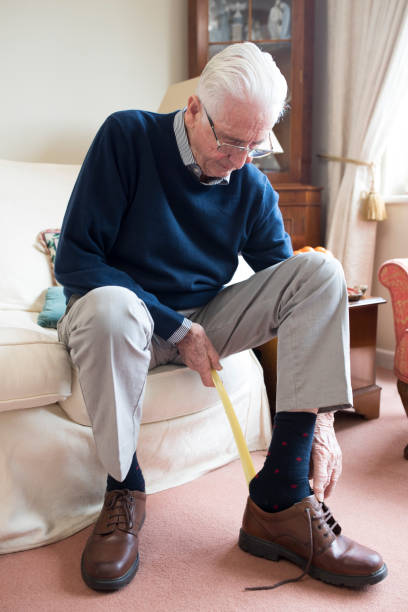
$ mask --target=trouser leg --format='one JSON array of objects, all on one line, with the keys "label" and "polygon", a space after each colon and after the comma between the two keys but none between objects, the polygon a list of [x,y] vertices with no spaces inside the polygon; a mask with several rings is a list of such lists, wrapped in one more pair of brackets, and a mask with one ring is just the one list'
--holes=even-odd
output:
[{"label": "trouser leg", "polygon": [[[189,314],[192,320],[202,324],[221,357],[263,344],[275,336],[279,336],[277,411],[292,411],[319,408],[333,409],[351,405],[352,395],[349,377],[349,342],[347,296],[343,272],[336,260],[317,253],[311,253],[294,257],[260,272],[243,282],[227,287],[205,306]],[[143,302],[127,289],[116,287],[103,287],[90,292],[75,302],[59,324],[59,338],[65,343],[78,370],[81,388],[91,421],[98,454],[105,468],[117,480],[123,480],[127,473],[137,444],[145,383],[148,369],[170,361],[181,364],[177,349],[157,336],[152,337],[153,322]]]},{"label": "trouser leg", "polygon": [[128,472],[138,440],[145,384],[150,361],[150,344],[153,331],[153,321],[144,303],[132,292],[120,287],[102,287],[91,291],[74,303],[58,325],[59,339],[66,344],[73,362],[78,369],[80,386],[92,425],[98,455],[106,470],[117,480],[123,480]]},{"label": "trouser leg", "polygon": [[227,287],[205,306],[190,315],[192,320],[202,325],[221,357],[263,344],[278,335],[277,411],[299,411],[316,408],[333,410],[352,405],[349,358],[349,330],[346,283],[340,263],[334,258],[314,252],[302,254],[259,272],[243,282]]},{"label": "trouser leg", "polygon": [[136,451],[133,456],[129,470],[123,481],[119,481],[109,474],[107,478],[107,491],[118,490],[118,489],[122,490],[127,489],[131,491],[138,491],[145,492],[145,482],[143,474],[138,461]]}]

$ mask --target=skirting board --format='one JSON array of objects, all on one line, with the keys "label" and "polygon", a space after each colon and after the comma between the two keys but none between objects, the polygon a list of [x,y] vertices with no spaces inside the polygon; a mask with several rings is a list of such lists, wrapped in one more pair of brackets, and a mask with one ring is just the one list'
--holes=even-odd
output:
[{"label": "skirting board", "polygon": [[393,370],[394,362],[394,351],[378,348],[376,350],[376,366],[382,367],[386,369]]}]

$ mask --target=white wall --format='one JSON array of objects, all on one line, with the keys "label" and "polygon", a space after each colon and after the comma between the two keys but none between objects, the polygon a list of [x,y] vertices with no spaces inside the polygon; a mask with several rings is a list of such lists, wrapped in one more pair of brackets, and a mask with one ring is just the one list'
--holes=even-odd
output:
[{"label": "white wall", "polygon": [[27,161],[41,161],[80,164],[97,129],[106,116],[119,109],[134,108],[157,110],[164,93],[170,84],[187,78],[188,49],[187,44],[187,0],[0,0],[0,81],[1,85],[0,108],[0,158]]}]

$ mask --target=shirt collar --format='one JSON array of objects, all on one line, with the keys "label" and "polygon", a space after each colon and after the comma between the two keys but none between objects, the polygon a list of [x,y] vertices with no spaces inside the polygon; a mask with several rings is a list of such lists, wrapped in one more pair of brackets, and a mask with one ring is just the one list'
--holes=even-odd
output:
[{"label": "shirt collar", "polygon": [[203,175],[202,171],[195,159],[188,141],[187,133],[184,122],[184,116],[186,108],[177,112],[174,118],[173,127],[180,155],[184,164],[194,175],[200,182],[202,184],[207,186],[216,185],[229,185],[230,176],[219,178],[215,177],[211,178],[206,177],[205,181],[200,179]]}]

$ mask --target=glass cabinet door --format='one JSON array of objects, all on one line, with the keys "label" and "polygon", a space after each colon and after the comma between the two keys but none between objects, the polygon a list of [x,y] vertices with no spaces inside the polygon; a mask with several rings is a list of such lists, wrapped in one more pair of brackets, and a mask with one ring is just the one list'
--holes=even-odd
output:
[{"label": "glass cabinet door", "polygon": [[[310,163],[309,148],[308,111],[310,107],[310,85],[306,84],[308,67],[312,61],[306,57],[308,53],[305,43],[312,24],[312,0],[211,0],[207,2],[200,0],[190,1],[190,50],[197,61],[190,62],[190,77],[197,76],[202,70],[208,60],[227,46],[235,42],[251,41],[258,45],[262,50],[270,53],[288,82],[287,108],[282,118],[275,126],[273,130],[283,151],[254,162],[263,172],[273,173],[274,180],[287,182],[307,181]],[[308,47],[313,46],[308,39]],[[309,92],[305,91],[309,86]]]},{"label": "glass cabinet door", "polygon": [[246,40],[258,41],[291,40],[291,26],[292,0],[248,0],[244,1],[224,0],[208,0],[208,33],[209,43],[223,42],[228,43]]},{"label": "glass cabinet door", "polygon": [[[208,58],[212,57],[226,46],[234,42],[249,40],[257,44],[262,50],[270,53],[287,80],[289,89],[288,94],[288,101],[291,97],[290,87],[291,79],[291,38],[292,4],[291,0],[250,0],[238,2],[231,0],[208,0]],[[283,151],[253,162],[262,170],[268,172],[289,172],[290,166],[290,105],[288,104],[286,113],[275,127],[274,132]]]}]

